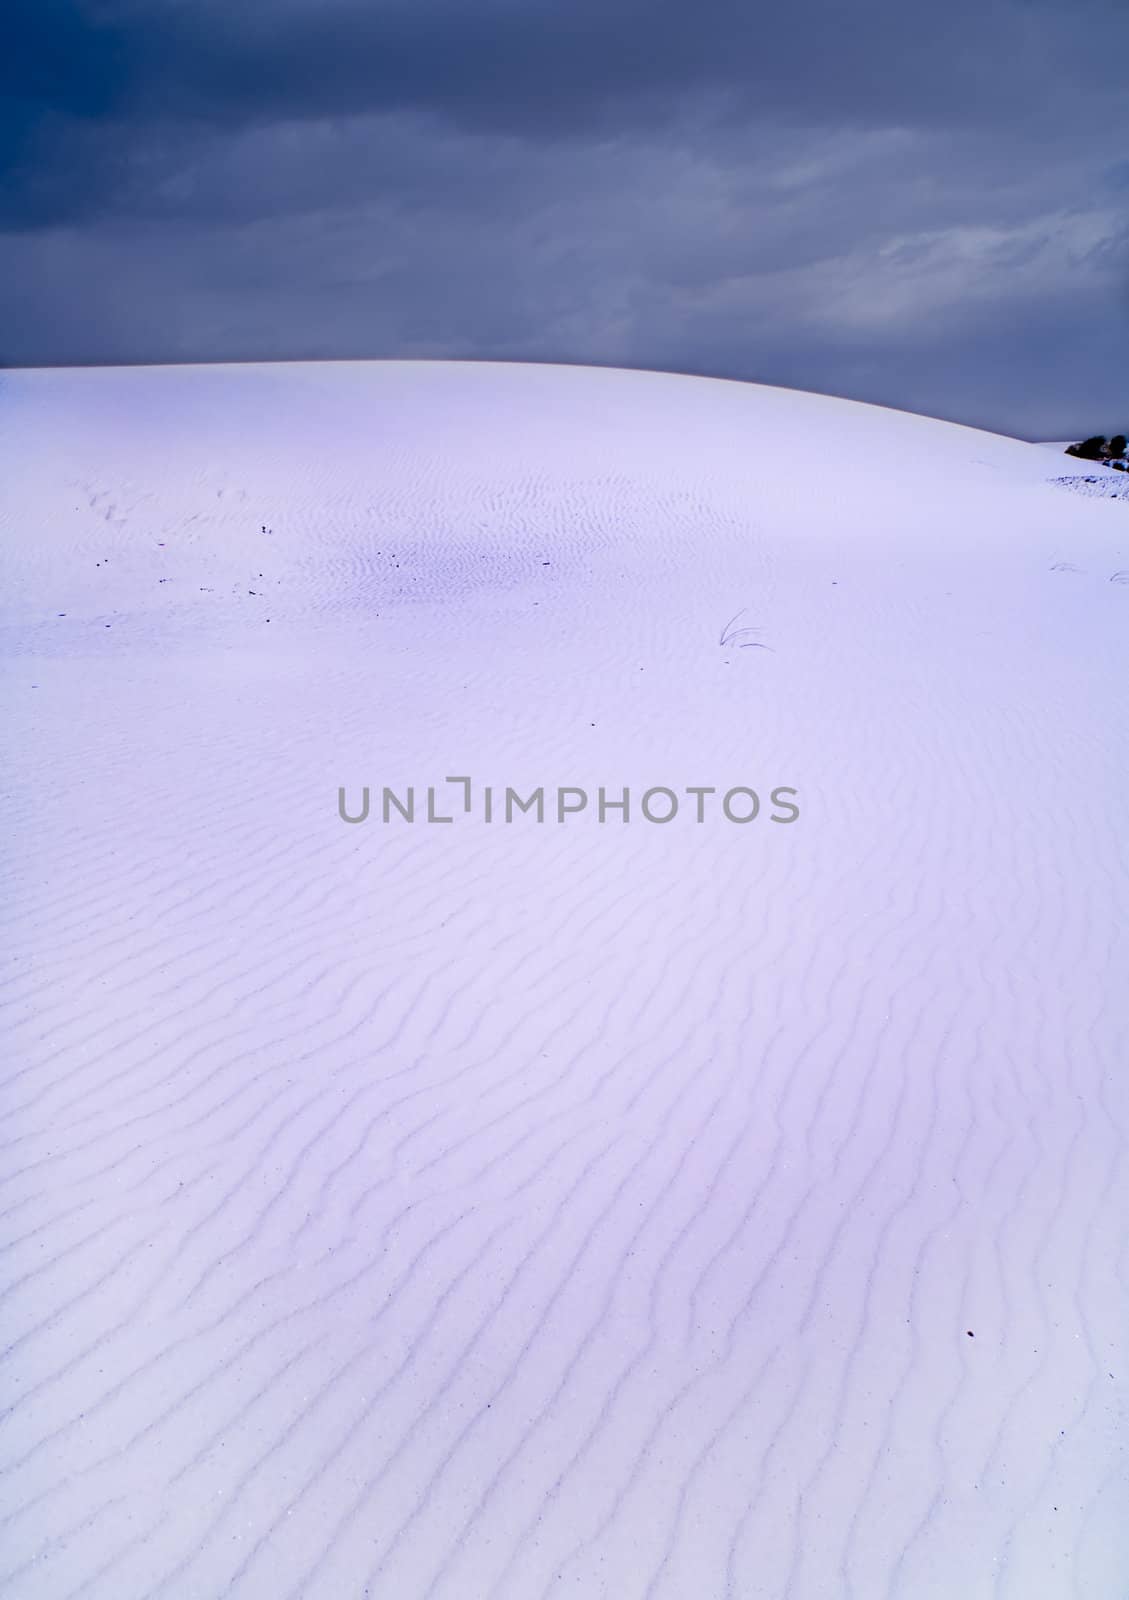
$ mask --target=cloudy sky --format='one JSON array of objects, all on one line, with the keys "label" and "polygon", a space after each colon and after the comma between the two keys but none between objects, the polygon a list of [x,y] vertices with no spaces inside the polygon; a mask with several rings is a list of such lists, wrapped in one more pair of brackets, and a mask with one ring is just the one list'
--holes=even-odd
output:
[{"label": "cloudy sky", "polygon": [[15,365],[348,357],[442,357],[579,362],[737,377],[852,396],[1038,438],[1129,429],[1129,3],[1111,0],[497,0],[14,0],[0,25],[0,364]]}]

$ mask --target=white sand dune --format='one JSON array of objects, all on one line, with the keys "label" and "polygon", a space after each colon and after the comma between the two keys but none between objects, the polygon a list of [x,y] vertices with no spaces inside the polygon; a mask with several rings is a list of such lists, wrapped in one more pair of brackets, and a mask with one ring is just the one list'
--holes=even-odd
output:
[{"label": "white sand dune", "polygon": [[[1090,1600],[1127,1593],[1127,1212],[1129,507],[1061,492],[1047,448],[867,406],[769,388],[620,371],[437,362],[5,373],[0,388],[6,804],[0,1466],[0,1593],[25,1600],[252,1597],[274,1600],[721,1600]],[[586,788],[585,813],[484,820],[486,789]],[[449,814],[449,824],[380,819],[383,786]],[[636,807],[653,786],[683,797],[671,823],[647,822]],[[720,797],[742,785],[762,797],[752,823],[727,821]],[[773,822],[775,787],[797,790],[798,819]],[[338,787],[355,810],[370,786],[368,821],[339,820]],[[600,785],[633,812],[595,814]]]}]

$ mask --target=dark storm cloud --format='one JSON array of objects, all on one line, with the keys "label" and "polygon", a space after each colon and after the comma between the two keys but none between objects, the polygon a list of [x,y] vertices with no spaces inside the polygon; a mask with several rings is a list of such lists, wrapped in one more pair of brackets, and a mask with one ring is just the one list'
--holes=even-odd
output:
[{"label": "dark storm cloud", "polygon": [[446,355],[663,366],[797,384],[1032,432],[1112,426],[1129,328],[1125,90],[1129,12],[1118,0],[1075,0],[1070,10],[1038,0],[954,0],[949,5],[657,3],[652,0],[413,0],[409,3],[165,0],[70,7],[55,0],[10,12],[3,56],[5,181],[0,199],[0,358],[13,362]]},{"label": "dark storm cloud", "polygon": [[705,90],[722,91],[739,109],[866,123],[912,114],[914,120],[998,117],[1001,109],[1045,111],[1047,95],[1065,104],[1072,78],[1094,88],[1124,83],[1125,14],[1115,0],[949,0],[948,5],[912,6],[904,0],[804,0],[800,4],[742,5],[730,0],[569,0],[400,0],[256,0],[236,6],[205,0],[79,6],[24,0],[9,24],[12,79],[42,105],[82,115],[113,108],[137,116],[194,115],[236,122],[275,117],[320,117],[399,109],[428,109],[465,126],[550,138],[600,119],[614,126],[667,114],[672,100]]}]

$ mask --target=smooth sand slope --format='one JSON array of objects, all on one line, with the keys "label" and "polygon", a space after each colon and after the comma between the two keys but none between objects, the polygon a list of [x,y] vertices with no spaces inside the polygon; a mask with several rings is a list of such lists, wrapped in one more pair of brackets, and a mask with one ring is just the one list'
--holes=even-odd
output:
[{"label": "smooth sand slope", "polygon": [[[0,1593],[23,1600],[360,1600],[1100,1600],[1129,1593],[1127,1343],[1129,504],[1051,485],[1064,464],[1044,447],[819,396],[660,375],[530,366],[390,363],[0,374],[6,853],[0,1261]],[[588,790],[585,814],[484,820],[484,788]],[[673,822],[595,815],[599,786],[684,796]],[[450,824],[380,820],[382,786],[434,800]],[[763,801],[751,824],[727,821],[719,797],[743,785]],[[772,822],[771,789],[797,790],[798,820]],[[358,826],[338,818],[339,785],[355,810],[368,784],[373,812]],[[715,787],[697,823],[688,787]]]}]

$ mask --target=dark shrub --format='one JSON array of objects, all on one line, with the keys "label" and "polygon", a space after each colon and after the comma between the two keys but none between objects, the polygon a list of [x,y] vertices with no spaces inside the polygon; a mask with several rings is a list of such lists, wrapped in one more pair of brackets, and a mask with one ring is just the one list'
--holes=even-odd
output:
[{"label": "dark shrub", "polygon": [[1105,450],[1106,440],[1104,436],[1095,436],[1078,444],[1068,447],[1067,453],[1086,460],[1101,460]]}]

